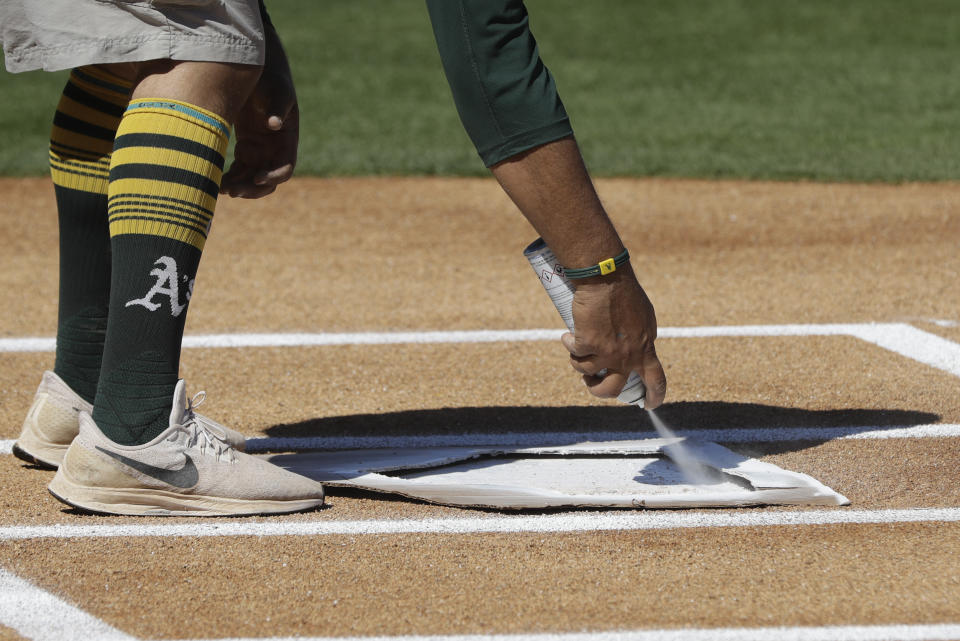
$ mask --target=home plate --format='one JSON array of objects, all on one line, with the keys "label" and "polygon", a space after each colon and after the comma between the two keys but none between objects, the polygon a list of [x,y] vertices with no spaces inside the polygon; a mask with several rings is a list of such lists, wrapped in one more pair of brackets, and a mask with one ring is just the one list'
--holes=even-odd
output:
[{"label": "home plate", "polygon": [[[562,507],[687,508],[786,504],[847,505],[848,499],[809,476],[743,456],[717,444],[688,438],[605,442],[589,442],[551,447],[476,447],[386,448],[268,455],[270,462],[331,486],[343,486],[402,495],[439,504],[512,509]],[[690,484],[670,458],[670,449],[681,441],[690,455],[702,466],[703,483]]]}]

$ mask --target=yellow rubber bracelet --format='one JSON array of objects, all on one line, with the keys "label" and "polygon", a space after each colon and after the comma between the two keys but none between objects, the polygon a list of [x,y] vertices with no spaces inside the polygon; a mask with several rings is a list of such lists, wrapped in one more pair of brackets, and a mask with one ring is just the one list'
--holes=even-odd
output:
[{"label": "yellow rubber bracelet", "polygon": [[629,260],[629,251],[625,249],[615,257],[606,259],[591,267],[571,269],[564,268],[564,274],[567,279],[578,279],[585,278],[597,275],[606,275],[615,271],[617,267],[621,265]]}]

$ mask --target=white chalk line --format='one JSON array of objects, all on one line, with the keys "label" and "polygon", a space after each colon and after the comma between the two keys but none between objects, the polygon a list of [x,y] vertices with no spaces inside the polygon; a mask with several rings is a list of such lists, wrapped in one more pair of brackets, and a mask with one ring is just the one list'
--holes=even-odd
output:
[{"label": "white chalk line", "polygon": [[887,325],[859,325],[853,335],[875,345],[950,373],[960,377],[960,344],[906,324],[891,324]]},{"label": "white chalk line", "polygon": [[[531,447],[572,444],[584,442],[625,441],[659,437],[654,431],[608,432],[584,431],[513,433],[478,433],[386,436],[276,437],[247,438],[246,449],[250,453],[314,450],[480,446]],[[792,441],[875,440],[898,439],[953,438],[960,437],[960,424],[945,424],[906,426],[798,427],[768,428],[730,428],[691,430],[676,430],[676,435],[722,443],[768,443]],[[13,439],[2,439],[0,443],[0,455],[12,453]]]},{"label": "white chalk line", "polygon": [[[432,331],[400,332],[316,333],[244,333],[185,335],[183,341],[183,348],[289,347],[448,343],[519,342],[557,340],[565,330],[559,329],[530,329],[520,330]],[[694,338],[736,336],[793,336],[816,335],[851,335],[861,324],[822,324],[818,325],[761,325],[658,328],[660,338]],[[55,339],[48,337],[0,338],[0,352],[47,352],[55,350]]]},{"label": "white chalk line", "polygon": [[[659,338],[762,337],[785,336],[852,336],[960,377],[960,344],[903,323],[849,323],[845,324],[803,324],[679,327],[665,327],[658,330]],[[523,330],[329,333],[248,333],[193,335],[184,337],[183,348],[297,347],[351,345],[512,342],[556,340],[563,331],[551,329]],[[0,352],[48,352],[55,350],[55,338],[0,338]]]},{"label": "white chalk line", "polygon": [[[431,519],[278,521],[274,520],[240,521],[208,521],[192,523],[127,523],[112,525],[41,525],[0,527],[0,540],[159,537],[246,537],[428,534],[466,535],[492,533],[551,533],[757,527],[804,526],[854,524],[859,525],[925,522],[948,523],[960,522],[960,508],[915,508],[891,510],[746,511],[742,512],[720,511],[672,511],[574,512],[558,514],[514,515]],[[324,519],[324,512],[319,512],[317,519]]]},{"label": "white chalk line", "polygon": [[[183,348],[289,347],[449,343],[518,342],[556,340],[567,330],[559,329],[529,329],[525,330],[483,330],[331,333],[325,332],[200,334],[183,336]],[[872,326],[872,324],[790,324],[782,325],[705,326],[699,327],[660,327],[658,331],[659,338],[703,338],[707,337],[853,335],[858,328]],[[0,352],[47,352],[55,350],[55,339],[50,337],[0,338]],[[880,326],[898,325],[886,323]]]},{"label": "white chalk line", "polygon": [[[540,532],[659,529],[855,523],[960,522],[960,510],[949,508],[913,510],[805,512],[772,512],[748,514],[657,513],[557,515],[419,521],[368,521],[329,523],[242,523],[153,526],[17,526],[0,528],[0,539],[141,536],[310,536],[333,534]],[[750,639],[778,641],[830,639],[860,641],[887,639],[960,639],[960,624],[920,625],[645,630],[590,634],[532,635],[513,636],[377,637],[381,639],[473,640],[483,638],[579,641],[704,639]],[[869,324],[763,325],[678,328],[660,328],[660,338],[681,338],[848,335],[960,377],[960,344],[901,323]],[[184,348],[288,347],[436,343],[470,343],[556,340],[562,330],[533,330],[440,332],[235,334],[187,336],[184,340]],[[103,622],[0,569],[0,622],[29,639],[133,639]],[[697,431],[701,439],[732,441],[858,438],[900,438],[957,436],[955,425],[933,425],[891,429],[825,428],[786,428]],[[0,352],[50,352],[56,348],[52,338],[0,338]],[[260,439],[262,446],[285,445],[278,439]],[[0,453],[9,453],[13,441],[0,441]],[[601,440],[622,440],[623,434],[610,433]]]},{"label": "white chalk line", "polygon": [[[0,539],[143,537],[303,536],[424,533],[453,534],[520,532],[553,532],[763,526],[929,522],[960,522],[960,508],[904,510],[860,511],[773,512],[730,514],[706,513],[612,514],[606,513],[454,519],[329,522],[237,522],[160,525],[20,526],[0,528]],[[90,638],[124,641],[132,638],[24,581],[0,570],[0,622],[29,639],[85,641]],[[563,635],[515,635],[501,637],[505,641],[524,638],[591,641],[679,639],[752,639],[768,641],[847,639],[854,641],[889,639],[943,639],[960,638],[960,626],[839,626],[820,628],[781,628],[686,630],[647,630],[610,633]],[[477,640],[484,637],[455,636],[451,637],[378,637],[399,641],[454,639]]]},{"label": "white chalk line", "polygon": [[93,616],[20,578],[0,568],[0,624],[11,628],[26,639],[61,641],[131,641],[135,638],[125,634]]},{"label": "white chalk line", "polygon": [[238,638],[220,639],[214,641],[948,641],[960,639],[960,624],[903,624],[860,626],[842,626],[738,628],[696,628],[633,630],[629,631],[559,633],[545,634],[404,636],[336,637],[302,637],[242,639]]}]

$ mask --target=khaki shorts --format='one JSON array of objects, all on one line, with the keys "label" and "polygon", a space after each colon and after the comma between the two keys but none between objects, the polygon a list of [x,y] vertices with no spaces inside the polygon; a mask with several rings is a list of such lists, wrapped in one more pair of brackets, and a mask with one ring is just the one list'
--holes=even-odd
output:
[{"label": "khaki shorts", "polygon": [[257,0],[0,0],[0,32],[7,71],[18,72],[40,69],[52,71],[89,65],[163,59],[190,61],[207,61],[261,65],[264,58],[264,33]]}]

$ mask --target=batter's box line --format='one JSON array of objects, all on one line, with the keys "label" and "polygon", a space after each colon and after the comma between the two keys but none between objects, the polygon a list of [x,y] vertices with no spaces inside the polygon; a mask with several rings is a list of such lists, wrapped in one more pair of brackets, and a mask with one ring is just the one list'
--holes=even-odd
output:
[{"label": "batter's box line", "polygon": [[[852,324],[809,324],[667,327],[659,328],[659,338],[770,337],[797,336],[851,336],[960,377],[960,344],[904,323],[856,323]],[[184,338],[183,347],[188,348],[293,347],[360,345],[512,342],[556,340],[564,331],[555,329],[530,329],[526,330],[492,330],[336,333],[242,333],[191,335]],[[55,338],[0,338],[0,352],[47,352],[55,350]]]},{"label": "batter's box line", "polygon": [[[960,624],[954,623],[929,624],[847,625],[750,628],[695,628],[632,630],[605,632],[583,632],[536,634],[348,637],[259,637],[255,639],[226,638],[214,641],[329,641],[724,641],[879,641],[896,638],[908,641],[957,639],[960,635]],[[139,637],[123,632],[60,598],[7,571],[0,569],[0,622],[27,639],[39,641],[64,641],[80,639],[96,639],[100,641],[139,641]]]}]

